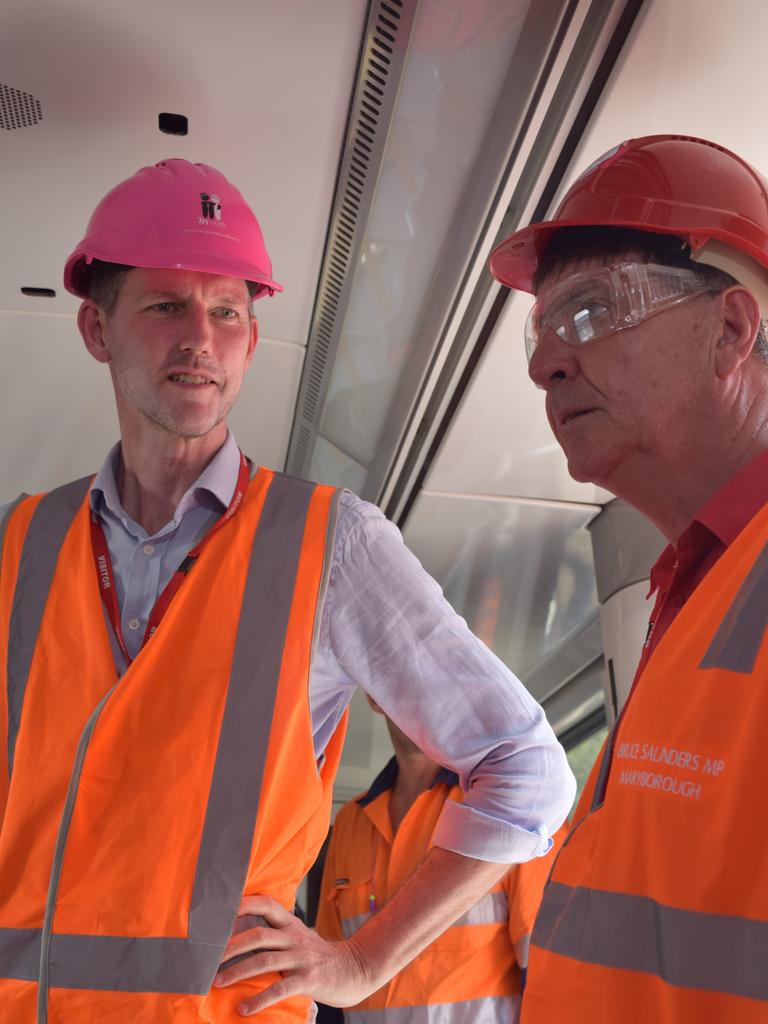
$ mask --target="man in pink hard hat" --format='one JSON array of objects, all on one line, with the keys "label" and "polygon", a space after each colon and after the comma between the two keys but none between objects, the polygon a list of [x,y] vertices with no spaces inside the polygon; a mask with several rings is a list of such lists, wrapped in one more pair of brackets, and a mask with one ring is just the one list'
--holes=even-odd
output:
[{"label": "man in pink hard hat", "polygon": [[650,573],[655,603],[632,691],[584,789],[571,832],[554,864],[534,929],[521,1019],[527,1024],[637,1024],[649,1022],[758,1022],[768,1017],[768,875],[761,852],[768,837],[764,809],[767,761],[768,679],[768,353],[764,319],[768,312],[768,182],[751,165],[718,144],[690,137],[660,135],[626,141],[587,168],[571,188],[551,221],[527,226],[505,241],[492,256],[491,270],[502,283],[536,295],[524,334],[531,380],[544,391],[547,416],[574,478],[606,487],[654,522],[670,542]]},{"label": "man in pink hard hat", "polygon": [[[83,300],[77,320],[87,351],[110,371],[122,435],[96,476],[14,504],[3,517],[0,642],[7,646],[7,771],[0,789],[6,808],[0,839],[0,1005],[9,1024],[33,1020],[219,1022],[260,1011],[265,1022],[309,1021],[313,995],[334,1005],[354,1004],[378,987],[494,885],[510,865],[546,853],[573,797],[573,778],[542,712],[511,673],[468,630],[377,508],[350,494],[252,467],[226,426],[258,340],[252,300],[279,291],[256,219],[240,193],[216,169],[169,159],[122,182],[100,203],[65,269],[66,286]],[[360,931],[345,942],[327,943],[292,916],[295,888],[323,842],[349,699],[359,684],[431,757],[458,773],[467,799],[445,807],[422,867]]]}]

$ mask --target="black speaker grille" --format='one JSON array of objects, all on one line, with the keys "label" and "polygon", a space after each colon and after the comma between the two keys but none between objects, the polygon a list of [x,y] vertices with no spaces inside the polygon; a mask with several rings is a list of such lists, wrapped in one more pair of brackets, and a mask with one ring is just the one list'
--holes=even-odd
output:
[{"label": "black speaker grille", "polygon": [[7,130],[12,130],[27,127],[38,123],[43,117],[41,105],[38,99],[33,95],[0,83],[0,127]]}]

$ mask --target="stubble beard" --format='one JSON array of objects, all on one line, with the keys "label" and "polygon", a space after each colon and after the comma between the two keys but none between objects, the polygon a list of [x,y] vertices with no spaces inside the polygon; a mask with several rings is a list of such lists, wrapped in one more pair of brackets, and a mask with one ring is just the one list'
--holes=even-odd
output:
[{"label": "stubble beard", "polygon": [[203,411],[191,411],[186,413],[172,409],[168,404],[163,402],[160,395],[149,387],[144,380],[112,362],[114,383],[127,403],[140,413],[142,417],[162,430],[175,436],[187,439],[204,437],[226,419],[237,397],[237,392],[233,395],[225,395],[224,387],[218,388],[220,401],[216,408]]}]

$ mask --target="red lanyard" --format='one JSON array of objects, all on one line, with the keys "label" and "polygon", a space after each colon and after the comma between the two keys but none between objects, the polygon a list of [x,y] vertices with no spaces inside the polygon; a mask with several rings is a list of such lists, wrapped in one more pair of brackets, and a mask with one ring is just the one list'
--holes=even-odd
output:
[{"label": "red lanyard", "polygon": [[[212,537],[239,509],[250,481],[250,466],[245,456],[240,451],[240,464],[237,485],[232,499],[227,509],[221,517],[205,535],[187,554],[158,598],[150,614],[142,643],[142,649],[158,627],[173,598],[205,546]],[[91,536],[97,575],[103,602],[127,666],[133,661],[127,649],[122,630],[113,568],[102,524],[97,514],[91,510]]]}]

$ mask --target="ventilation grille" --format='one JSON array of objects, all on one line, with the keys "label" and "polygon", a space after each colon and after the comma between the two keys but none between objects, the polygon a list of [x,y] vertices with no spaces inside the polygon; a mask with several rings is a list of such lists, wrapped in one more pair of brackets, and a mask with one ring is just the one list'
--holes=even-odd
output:
[{"label": "ventilation grille", "polygon": [[31,126],[41,121],[43,116],[40,101],[34,96],[30,94],[0,83],[0,127],[7,130],[12,130]]},{"label": "ventilation grille", "polygon": [[286,467],[289,473],[300,476],[308,473],[323,409],[323,405],[344,322],[354,270],[359,256],[390,125],[418,0],[380,0],[371,6],[340,166],[340,170],[310,330],[307,353]]}]

